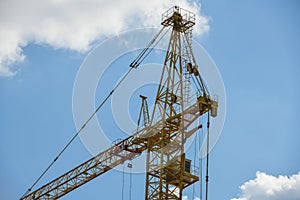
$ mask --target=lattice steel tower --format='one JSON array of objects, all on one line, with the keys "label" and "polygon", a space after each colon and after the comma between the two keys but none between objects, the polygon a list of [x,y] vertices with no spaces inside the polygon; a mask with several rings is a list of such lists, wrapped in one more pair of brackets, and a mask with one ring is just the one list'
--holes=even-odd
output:
[{"label": "lattice steel tower", "polygon": [[[147,150],[146,195],[146,200],[161,199],[182,199],[182,195],[183,189],[199,180],[198,176],[194,175],[191,168],[191,162],[185,158],[184,145],[187,135],[187,129],[196,118],[208,111],[212,109],[212,103],[198,70],[191,46],[191,34],[192,28],[195,24],[195,14],[175,6],[164,13],[162,17],[162,25],[166,27],[171,27],[172,29],[164,63],[153,112],[151,122],[157,124],[157,120],[161,121],[160,125],[155,129],[160,133],[155,136],[148,139]],[[199,106],[197,110],[201,112],[194,112],[195,110],[188,108],[190,95],[189,94],[190,87],[189,80],[191,74],[196,77],[200,87],[198,97],[198,104],[194,104],[195,107]]]}]

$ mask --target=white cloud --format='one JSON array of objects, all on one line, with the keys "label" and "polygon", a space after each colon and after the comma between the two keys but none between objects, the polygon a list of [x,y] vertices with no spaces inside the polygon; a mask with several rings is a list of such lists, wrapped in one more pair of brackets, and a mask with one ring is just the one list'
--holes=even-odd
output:
[{"label": "white cloud", "polygon": [[[15,72],[11,69],[11,65],[24,60],[23,48],[30,43],[49,45],[54,48],[60,48],[72,50],[80,52],[86,52],[96,40],[109,35],[115,34],[123,30],[148,26],[159,26],[162,13],[174,4],[172,0],[150,0],[132,0],[128,1],[122,0],[44,0],[28,0],[24,1],[14,0],[1,0],[0,6],[0,76],[12,76]],[[194,3],[188,3],[188,0],[180,0],[178,4],[182,7],[197,13],[197,26],[195,30],[199,35],[209,30],[208,21],[206,17],[200,15],[199,7]]]},{"label": "white cloud", "polygon": [[[175,188],[174,193],[178,198],[179,196],[179,188],[176,188],[174,187],[170,190],[173,190]],[[185,196],[182,196],[182,200],[189,200],[189,197],[187,195],[183,195]],[[194,200],[200,200],[200,198],[198,197],[194,197]]]},{"label": "white cloud", "polygon": [[[184,196],[183,195],[182,200],[189,200],[188,196]],[[194,200],[200,200],[200,198],[196,197],[195,196]]]},{"label": "white cloud", "polygon": [[262,172],[257,172],[255,179],[244,183],[240,188],[242,192],[241,198],[234,198],[230,200],[289,200],[300,200],[300,173],[290,176],[291,177],[285,176],[280,176],[276,177]]}]

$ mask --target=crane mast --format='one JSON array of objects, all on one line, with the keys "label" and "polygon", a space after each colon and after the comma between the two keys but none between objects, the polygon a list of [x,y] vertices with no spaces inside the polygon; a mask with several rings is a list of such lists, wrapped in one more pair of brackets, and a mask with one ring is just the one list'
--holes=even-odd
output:
[{"label": "crane mast", "polygon": [[172,29],[161,76],[151,121],[155,121],[155,119],[162,119],[162,123],[156,138],[149,138],[147,144],[147,155],[146,190],[145,200],[149,200],[156,199],[160,200],[167,199],[182,200],[183,189],[199,180],[198,176],[192,173],[191,164],[185,157],[184,146],[186,139],[187,124],[189,124],[191,116],[184,112],[188,102],[186,98],[191,98],[184,93],[190,85],[185,85],[187,82],[184,75],[188,67],[192,70],[194,67],[194,75],[200,77],[200,91],[204,98],[208,98],[207,94],[198,71],[195,61],[192,54],[191,43],[188,37],[195,22],[195,14],[178,7],[174,7],[163,13],[163,18],[162,25],[166,27],[171,27]]},{"label": "crane mast", "polygon": [[[187,139],[195,133],[198,129],[202,128],[202,124],[198,125],[195,123],[199,117],[207,113],[214,117],[217,115],[218,102],[212,100],[199,72],[192,49],[190,39],[192,28],[195,24],[195,14],[176,6],[170,9],[163,14],[162,22],[163,28],[149,44],[153,44],[155,40],[162,31],[164,27],[171,27],[170,37],[155,101],[154,107],[151,116],[149,114],[146,97],[141,95],[142,103],[138,122],[138,126],[143,115],[143,127],[138,127],[136,131],[129,137],[116,143],[111,147],[52,181],[22,197],[20,200],[49,199],[56,199],[61,197],[84,184],[128,160],[132,160],[139,156],[144,152],[147,152],[146,165],[146,179],[145,200],[162,200],[166,199],[181,200],[185,188],[197,182],[199,178],[193,171],[190,160],[186,159],[184,145]],[[191,103],[191,97],[188,93],[190,90],[189,78],[193,77],[198,89],[195,102]],[[143,58],[144,54],[148,55],[149,45],[130,66],[135,69]]]}]

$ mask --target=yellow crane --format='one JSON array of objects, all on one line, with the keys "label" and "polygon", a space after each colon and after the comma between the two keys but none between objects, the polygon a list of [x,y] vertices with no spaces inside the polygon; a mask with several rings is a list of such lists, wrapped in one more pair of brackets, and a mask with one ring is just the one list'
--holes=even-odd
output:
[{"label": "yellow crane", "polygon": [[[195,24],[195,14],[181,8],[175,6],[166,11],[162,16],[162,28],[149,44],[131,64],[129,72],[133,69],[138,67],[145,57],[151,52],[153,44],[155,44],[162,33],[165,27],[170,27],[171,31],[159,85],[158,87],[153,110],[150,116],[149,113],[146,97],[141,95],[142,100],[142,104],[138,121],[138,127],[134,133],[129,137],[115,144],[110,148],[101,153],[34,191],[29,190],[20,200],[49,199],[56,199],[61,197],[84,184],[128,160],[132,160],[146,152],[146,179],[145,200],[161,200],[166,199],[181,200],[185,188],[198,181],[199,177],[192,171],[190,160],[186,159],[184,145],[187,139],[195,133],[198,129],[202,128],[202,124],[198,125],[194,123],[200,116],[208,115],[208,131],[209,129],[209,117],[217,117],[217,112],[218,102],[212,99],[205,85],[197,66],[196,60],[193,53],[191,43],[192,28]],[[192,79],[197,86],[197,93],[193,103],[189,95],[190,79]],[[116,88],[115,87],[106,99],[110,97]],[[143,126],[140,126],[140,121],[143,117]],[[96,112],[101,108],[102,104],[96,111]]]}]

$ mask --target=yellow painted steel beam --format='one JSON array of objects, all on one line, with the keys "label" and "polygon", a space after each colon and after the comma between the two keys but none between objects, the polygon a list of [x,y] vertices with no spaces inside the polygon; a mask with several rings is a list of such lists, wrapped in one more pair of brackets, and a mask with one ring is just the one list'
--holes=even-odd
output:
[{"label": "yellow painted steel beam", "polygon": [[[134,159],[147,149],[147,142],[156,138],[159,134],[158,127],[160,127],[162,122],[158,121],[157,123],[149,127],[146,127],[140,130],[131,136],[120,142],[110,148],[78,166],[66,173],[36,190],[21,198],[21,200],[47,199],[56,199],[63,196],[68,193],[80,186],[99,176],[104,173],[128,160]],[[195,121],[200,115],[199,111],[195,110],[197,107],[196,103],[185,110],[185,113],[193,113],[194,117],[191,123]],[[190,136],[195,132],[197,127],[186,133],[186,137]],[[189,124],[186,128],[188,128]]]}]

